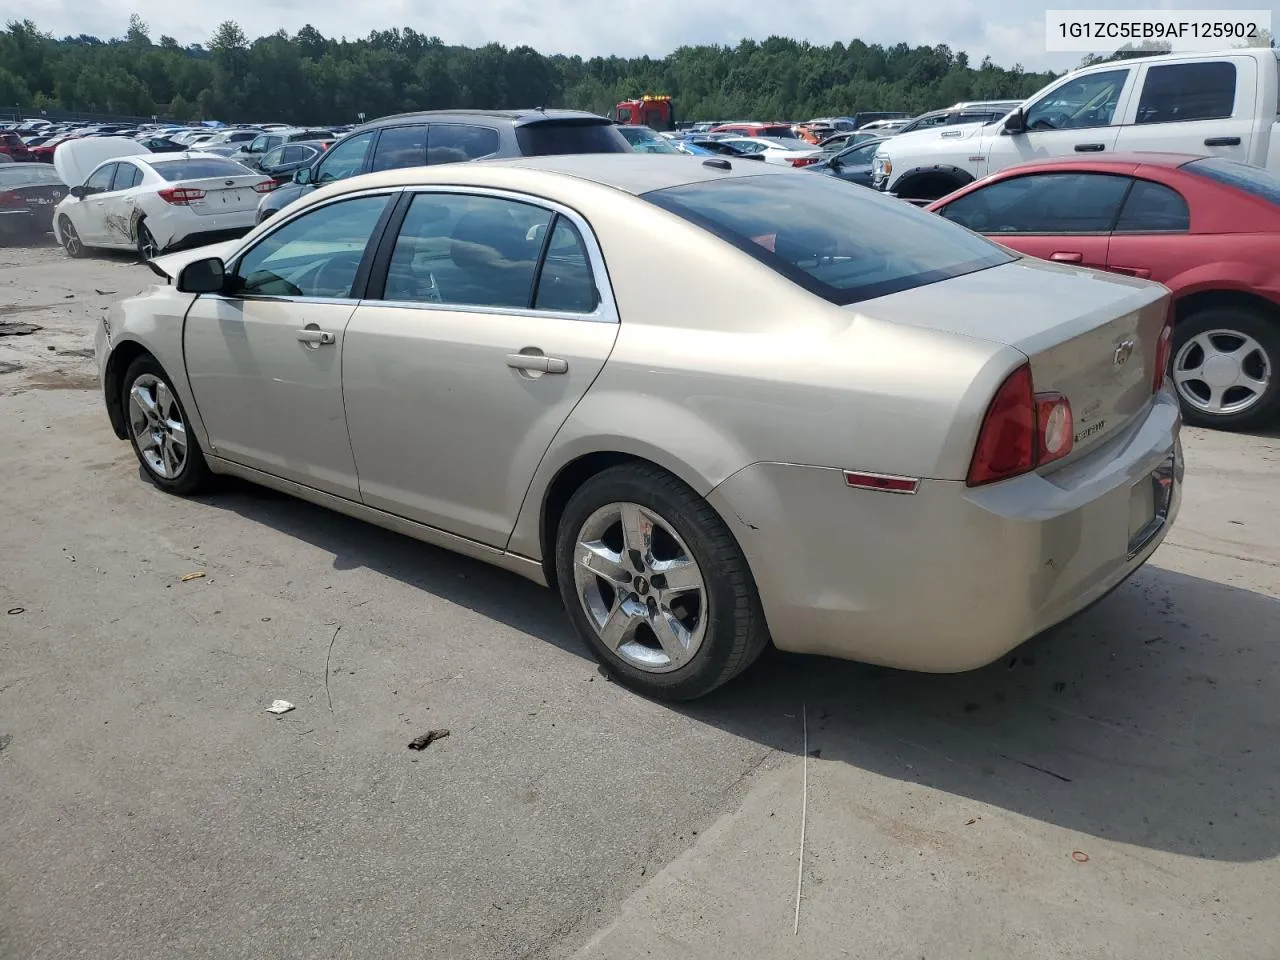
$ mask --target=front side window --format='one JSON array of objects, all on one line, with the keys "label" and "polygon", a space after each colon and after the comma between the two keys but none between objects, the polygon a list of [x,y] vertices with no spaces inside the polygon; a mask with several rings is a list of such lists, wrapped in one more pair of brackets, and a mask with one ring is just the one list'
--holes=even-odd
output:
[{"label": "front side window", "polygon": [[1233,115],[1236,86],[1236,67],[1231,61],[1201,61],[1148,68],[1136,116],[1136,123],[1142,124],[1229,118]]},{"label": "front side window", "polygon": [[118,163],[108,163],[95,170],[86,180],[84,186],[84,192],[88,195],[97,194],[109,191]]},{"label": "front side window", "polygon": [[994,244],[916,207],[868,190],[854,189],[836,178],[780,173],[721,179],[668,188],[643,194],[643,198],[713,233],[809,291],[841,306],[952,278],[1013,261],[1013,256]]},{"label": "front side window", "polygon": [[433,303],[486,307],[529,308],[533,296],[535,276],[544,236],[553,215],[542,207],[496,197],[423,193],[415,196],[402,224],[390,261],[383,296],[386,301]]},{"label": "front side window", "polygon": [[254,153],[265,153],[269,148],[269,138],[264,135],[255,138],[251,143],[247,152]]},{"label": "front side window", "polygon": [[1080,173],[1047,173],[1008,178],[975,190],[954,201],[941,210],[942,217],[976,232],[990,234],[1072,234],[1109,232],[1114,222],[1130,181],[1124,176]]},{"label": "front side window", "polygon": [[1114,119],[1121,94],[1130,72],[1127,68],[1085,75],[1065,83],[1031,106],[1026,112],[1026,126],[1029,131],[1090,128],[1110,125]]},{"label": "front side window", "polygon": [[1188,204],[1179,193],[1167,186],[1150,181],[1140,179],[1135,181],[1124,204],[1113,231],[1120,233],[1184,232],[1190,229]]},{"label": "front side window", "polygon": [[348,138],[332,147],[320,165],[313,182],[322,185],[356,175],[363,171],[365,160],[374,136],[372,131]]},{"label": "front side window", "polygon": [[836,157],[841,166],[869,166],[881,141],[876,141],[865,142],[845,150]]},{"label": "front side window", "polygon": [[474,160],[492,156],[498,152],[500,145],[500,134],[492,128],[466,124],[438,123],[431,125],[427,153],[427,164],[433,165]]},{"label": "front side window", "polygon": [[428,127],[424,124],[383,129],[375,148],[371,168],[373,172],[425,165],[426,160]]},{"label": "front side window", "polygon": [[232,285],[233,294],[241,296],[308,297],[343,299],[352,297],[352,286],[369,240],[388,199],[384,196],[367,196],[331,203],[302,215],[269,234],[243,256],[236,267]]}]

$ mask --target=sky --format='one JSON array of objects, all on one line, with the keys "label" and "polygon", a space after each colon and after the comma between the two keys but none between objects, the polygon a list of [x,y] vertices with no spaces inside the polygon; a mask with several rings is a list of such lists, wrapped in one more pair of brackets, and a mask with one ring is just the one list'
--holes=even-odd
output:
[{"label": "sky", "polygon": [[327,36],[358,38],[372,30],[407,26],[450,44],[479,45],[493,41],[509,46],[525,44],[547,54],[662,56],[681,45],[729,44],[776,35],[822,44],[859,38],[868,43],[948,44],[954,51],[966,51],[975,65],[987,54],[1001,67],[1021,63],[1027,70],[1062,70],[1076,65],[1084,53],[1046,53],[1044,9],[1217,9],[1266,8],[1256,0],[1201,0],[1191,3],[1091,0],[1054,0],[1048,5],[1019,0],[667,0],[383,0],[366,5],[345,0],[218,0],[211,4],[175,3],[170,0],[5,0],[0,0],[0,22],[28,17],[54,36],[85,33],[105,38],[124,35],[130,14],[136,12],[149,24],[153,40],[167,34],[184,44],[206,41],[219,20],[235,19],[251,39],[283,28],[291,34],[309,22]]}]

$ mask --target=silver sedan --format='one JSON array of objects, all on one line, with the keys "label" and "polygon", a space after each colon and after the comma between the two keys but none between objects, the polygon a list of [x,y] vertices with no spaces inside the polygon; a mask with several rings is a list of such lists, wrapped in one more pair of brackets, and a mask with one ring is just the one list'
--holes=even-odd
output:
[{"label": "silver sedan", "polygon": [[109,421],[159,489],[185,495],[207,487],[212,474],[233,474],[502,567],[558,590],[577,631],[610,672],[648,695],[674,699],[701,696],[746,669],[766,645],[929,672],[979,667],[1107,594],[1149,558],[1178,512],[1182,474],[1178,406],[1164,381],[1170,333],[1167,290],[1153,283],[1025,258],[914,207],[828,179],[731,160],[622,155],[556,157],[409,169],[355,178],[321,189],[238,241],[154,260],[165,282],[117,305],[98,333],[98,354]]}]

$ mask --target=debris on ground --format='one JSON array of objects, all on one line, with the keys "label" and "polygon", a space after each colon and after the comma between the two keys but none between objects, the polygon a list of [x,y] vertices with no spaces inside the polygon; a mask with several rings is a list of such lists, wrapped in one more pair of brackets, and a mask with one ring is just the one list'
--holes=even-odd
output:
[{"label": "debris on ground", "polygon": [[0,337],[7,336],[23,336],[32,334],[39,331],[44,328],[36,324],[22,322],[0,321]]},{"label": "debris on ground", "polygon": [[15,607],[8,609],[7,614],[11,616],[19,615],[25,612],[25,608],[21,607]]},{"label": "debris on ground", "polygon": [[449,736],[451,731],[448,729],[434,729],[429,731],[424,735],[420,736],[411,741],[408,745],[409,749],[421,751],[427,748],[431,743]]},{"label": "debris on ground", "polygon": [[285,700],[275,699],[266,711],[274,714],[282,714],[294,710],[296,706]]},{"label": "debris on ground", "polygon": [[205,577],[206,573],[203,571],[197,571],[185,575],[181,577],[181,582],[186,582]]},{"label": "debris on ground", "polygon": [[113,290],[103,290],[95,288],[95,293],[99,295],[109,295],[117,293]]},{"label": "debris on ground", "polygon": [[1089,861],[1089,855],[1080,850],[1076,850],[1071,853],[1071,858],[1078,863],[1084,863]]}]

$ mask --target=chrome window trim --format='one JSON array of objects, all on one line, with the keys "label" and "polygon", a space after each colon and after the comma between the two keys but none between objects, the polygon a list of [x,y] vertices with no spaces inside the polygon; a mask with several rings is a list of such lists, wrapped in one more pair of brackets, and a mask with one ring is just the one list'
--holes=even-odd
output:
[{"label": "chrome window trim", "polygon": [[415,194],[456,194],[491,197],[538,207],[562,216],[576,227],[585,247],[599,301],[595,310],[589,313],[489,306],[390,300],[367,300],[360,302],[363,307],[378,306],[441,312],[488,314],[506,316],[611,323],[620,323],[620,317],[599,241],[589,223],[575,210],[558,202],[536,194],[501,188],[430,184],[404,187],[405,192]]}]

